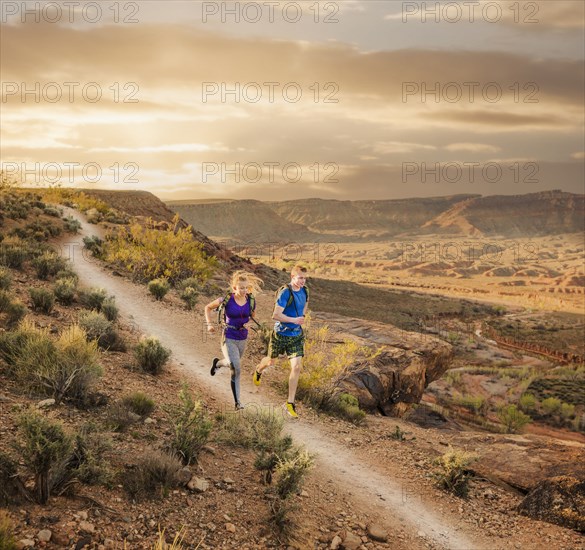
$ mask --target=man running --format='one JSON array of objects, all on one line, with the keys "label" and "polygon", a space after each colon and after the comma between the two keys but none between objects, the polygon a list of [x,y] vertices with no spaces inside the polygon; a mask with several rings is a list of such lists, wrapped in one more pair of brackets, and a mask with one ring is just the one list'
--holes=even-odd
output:
[{"label": "man running", "polygon": [[295,403],[295,397],[304,354],[304,335],[302,326],[305,322],[305,316],[308,305],[308,290],[305,286],[307,278],[307,270],[304,266],[296,264],[292,269],[290,284],[284,286],[277,292],[276,301],[272,317],[276,322],[270,338],[267,356],[263,358],[253,374],[253,381],[256,386],[260,385],[261,376],[264,369],[274,364],[276,358],[284,353],[289,358],[291,369],[288,388],[288,400],[283,406],[290,417],[298,418]]}]

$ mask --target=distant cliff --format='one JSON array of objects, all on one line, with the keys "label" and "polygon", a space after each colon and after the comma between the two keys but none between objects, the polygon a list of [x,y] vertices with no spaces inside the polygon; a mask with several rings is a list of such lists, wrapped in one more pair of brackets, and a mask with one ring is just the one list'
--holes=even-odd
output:
[{"label": "distant cliff", "polygon": [[441,234],[514,237],[583,232],[585,216],[585,196],[557,191],[547,191],[523,195],[499,196],[462,195],[394,200],[346,201],[318,199],[308,199],[278,202],[264,202],[252,200],[202,201],[176,201],[167,203],[168,207],[177,212],[197,230],[214,237],[241,241],[276,241],[281,240],[301,242],[329,241],[346,242],[388,240],[397,235]]}]

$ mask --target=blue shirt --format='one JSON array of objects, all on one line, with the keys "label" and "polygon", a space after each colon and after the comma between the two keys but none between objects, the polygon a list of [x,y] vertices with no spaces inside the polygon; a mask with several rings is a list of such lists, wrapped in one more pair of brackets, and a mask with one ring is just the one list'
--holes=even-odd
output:
[{"label": "blue shirt", "polygon": [[[303,287],[298,291],[292,291],[293,301],[288,307],[285,307],[290,296],[290,289],[285,287],[276,300],[276,304],[284,309],[283,314],[289,317],[298,317],[303,316],[304,309],[307,301],[307,295],[306,291]],[[277,321],[274,328],[276,333],[286,336],[298,336],[302,334],[302,327],[298,324],[287,322],[283,322]]]}]

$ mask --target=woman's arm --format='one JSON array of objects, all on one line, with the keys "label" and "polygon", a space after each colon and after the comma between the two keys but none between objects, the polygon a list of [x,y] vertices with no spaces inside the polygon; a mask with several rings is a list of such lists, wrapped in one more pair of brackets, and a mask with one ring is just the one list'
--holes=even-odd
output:
[{"label": "woman's arm", "polygon": [[204,311],[208,331],[213,332],[216,330],[210,318],[210,314],[212,310],[218,309],[224,298],[219,298],[207,304]]}]

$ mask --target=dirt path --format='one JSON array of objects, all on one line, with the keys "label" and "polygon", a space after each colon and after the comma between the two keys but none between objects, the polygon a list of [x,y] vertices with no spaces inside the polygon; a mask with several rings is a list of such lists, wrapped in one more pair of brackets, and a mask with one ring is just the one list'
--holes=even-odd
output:
[{"label": "dirt path", "polygon": [[[426,546],[464,550],[488,547],[483,537],[467,532],[456,520],[440,515],[426,503],[403,501],[398,470],[395,476],[388,476],[389,464],[384,464],[384,471],[377,469],[375,464],[363,463],[353,451],[329,434],[325,426],[302,421],[286,423],[286,427],[297,443],[303,443],[309,451],[317,455],[318,471],[339,487],[350,493],[354,501],[363,509],[376,511],[390,533],[401,528],[410,533],[413,539],[419,541],[421,549]],[[82,236],[100,234],[101,228],[87,223],[76,211],[67,211],[82,223],[81,234],[62,243],[64,252],[71,259],[83,285],[102,287],[115,296],[123,318],[142,333],[157,336],[164,345],[172,350],[174,362],[191,375],[206,392],[205,399],[212,400],[229,410],[233,408],[229,384],[212,383],[209,373],[209,359],[217,348],[217,342],[207,341],[200,324],[193,313],[177,310],[155,302],[147,294],[144,286],[136,285],[124,278],[115,276],[82,250]],[[279,414],[281,402],[272,401],[267,391],[258,390],[245,374],[242,383],[242,400],[249,406],[270,407]],[[413,548],[410,542],[406,547]]]}]

